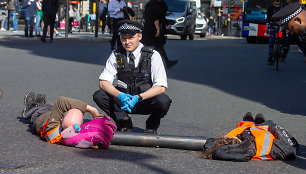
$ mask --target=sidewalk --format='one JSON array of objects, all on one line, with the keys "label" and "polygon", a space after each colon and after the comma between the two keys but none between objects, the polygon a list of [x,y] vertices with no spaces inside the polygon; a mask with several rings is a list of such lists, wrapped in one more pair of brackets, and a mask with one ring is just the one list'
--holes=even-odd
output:
[{"label": "sidewalk", "polygon": [[[95,37],[95,33],[91,32],[77,32],[69,33],[67,38],[65,38],[65,31],[60,31],[61,35],[57,37],[54,37],[54,40],[69,40],[88,41],[107,41],[111,40],[112,35],[110,34],[104,34],[98,33],[98,37]],[[16,38],[20,38],[37,40],[39,39],[38,37],[30,38],[25,38],[24,35],[24,31],[20,30],[16,31],[18,32],[12,32],[8,31],[0,32],[0,39],[5,38],[11,37]]]},{"label": "sidewalk", "polygon": [[[54,37],[55,40],[61,40],[80,41],[86,41],[105,42],[110,41],[112,37],[112,34],[103,34],[100,32],[98,33],[98,37],[95,37],[95,33],[93,32],[77,32],[69,33],[67,38],[65,38],[65,30],[60,31],[58,31],[62,34],[58,37]],[[24,32],[23,30],[19,30],[16,32],[9,32],[11,31],[0,32],[0,39],[3,38],[11,37],[12,36],[16,38],[20,38],[37,40],[40,39],[36,37],[34,38],[25,38],[24,36]],[[203,40],[222,39],[242,39],[241,37],[225,36],[206,36],[205,38],[195,37],[195,40]],[[180,36],[174,35],[167,35],[168,40],[169,39],[180,40]]]}]

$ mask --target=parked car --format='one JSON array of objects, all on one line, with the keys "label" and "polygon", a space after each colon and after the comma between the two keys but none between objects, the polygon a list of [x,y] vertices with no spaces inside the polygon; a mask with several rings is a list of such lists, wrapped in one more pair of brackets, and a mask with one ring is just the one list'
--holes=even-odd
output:
[{"label": "parked car", "polygon": [[188,35],[190,40],[194,39],[195,30],[196,12],[196,2],[192,0],[164,0],[168,7],[168,11],[166,15],[166,20],[167,18],[168,23],[171,27],[171,28],[167,30],[167,34],[171,34],[178,35],[180,36],[182,40],[186,40]]},{"label": "parked car", "polygon": [[207,20],[202,14],[200,10],[198,10],[197,13],[196,23],[195,34],[199,35],[201,37],[205,37],[208,29],[208,24]]}]

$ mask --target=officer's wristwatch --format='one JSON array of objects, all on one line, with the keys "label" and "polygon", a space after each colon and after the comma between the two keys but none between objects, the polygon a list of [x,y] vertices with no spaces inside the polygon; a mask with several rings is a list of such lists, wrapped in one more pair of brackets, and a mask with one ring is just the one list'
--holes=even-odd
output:
[{"label": "officer's wristwatch", "polygon": [[141,102],[143,99],[139,94],[138,97],[138,102]]}]

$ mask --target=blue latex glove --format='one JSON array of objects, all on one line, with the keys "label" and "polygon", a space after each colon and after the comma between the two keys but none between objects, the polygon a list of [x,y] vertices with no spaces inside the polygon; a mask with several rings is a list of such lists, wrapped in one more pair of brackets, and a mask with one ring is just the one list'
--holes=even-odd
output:
[{"label": "blue latex glove", "polygon": [[128,101],[130,101],[132,97],[130,94],[128,94],[121,92],[120,94],[119,92],[118,98],[123,106],[124,107],[121,107],[122,110],[127,111],[130,113],[131,113],[131,108],[129,108]]},{"label": "blue latex glove", "polygon": [[133,95],[130,100],[127,101],[128,104],[130,109],[134,108],[134,107],[139,100],[139,99],[138,95]]},{"label": "blue latex glove", "polygon": [[118,98],[123,106],[124,106],[126,101],[130,100],[132,97],[130,94],[125,94],[127,93],[120,92],[118,96]]},{"label": "blue latex glove", "polygon": [[127,111],[130,113],[132,113],[131,109],[127,103],[122,107],[121,108],[122,110]]}]

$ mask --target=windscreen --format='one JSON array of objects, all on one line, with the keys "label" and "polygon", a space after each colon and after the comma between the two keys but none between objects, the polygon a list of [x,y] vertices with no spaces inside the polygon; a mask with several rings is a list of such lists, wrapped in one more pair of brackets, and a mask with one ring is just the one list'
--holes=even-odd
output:
[{"label": "windscreen", "polygon": [[187,4],[187,1],[181,0],[165,0],[163,1],[167,4],[168,10],[168,11],[173,12],[185,12]]},{"label": "windscreen", "polygon": [[272,1],[274,0],[245,0],[245,10],[244,21],[248,22],[259,23],[266,23],[267,13],[267,9],[272,5]]}]

